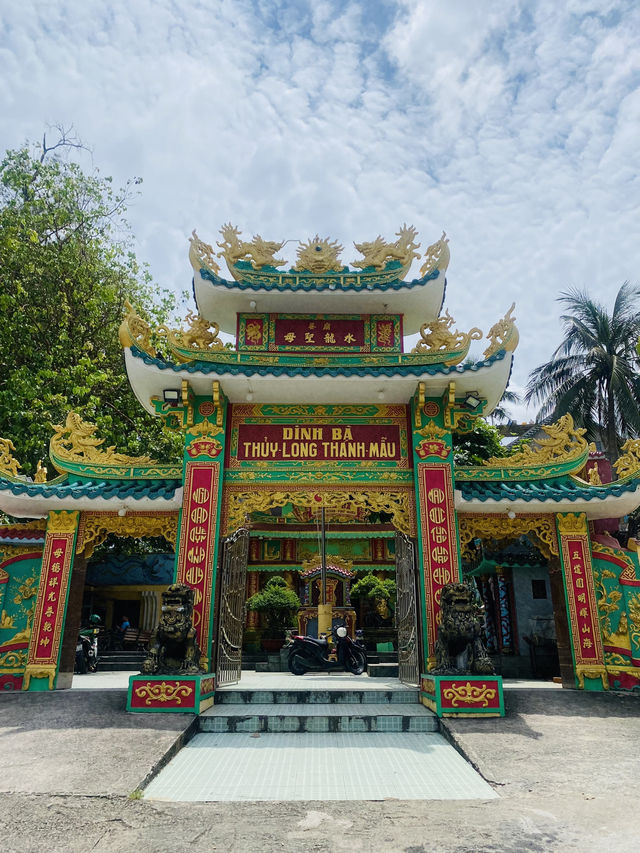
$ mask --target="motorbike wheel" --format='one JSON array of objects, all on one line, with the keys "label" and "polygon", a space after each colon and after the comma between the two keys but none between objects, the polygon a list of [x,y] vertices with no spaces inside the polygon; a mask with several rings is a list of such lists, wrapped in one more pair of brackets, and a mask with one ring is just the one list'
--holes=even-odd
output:
[{"label": "motorbike wheel", "polygon": [[87,666],[85,657],[82,652],[77,652],[75,659],[75,672],[78,674],[87,674]]},{"label": "motorbike wheel", "polygon": [[366,658],[357,650],[350,650],[347,655],[346,662],[345,661],[346,668],[349,672],[355,675],[360,675],[366,670]]},{"label": "motorbike wheel", "polygon": [[297,675],[303,675],[307,670],[306,666],[303,661],[301,657],[296,653],[292,652],[289,656],[287,661],[289,670],[292,674]]}]

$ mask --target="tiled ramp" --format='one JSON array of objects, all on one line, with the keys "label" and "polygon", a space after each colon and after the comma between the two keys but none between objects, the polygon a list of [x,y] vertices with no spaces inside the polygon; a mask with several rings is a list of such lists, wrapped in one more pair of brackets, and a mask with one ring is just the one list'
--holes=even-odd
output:
[{"label": "tiled ramp", "polygon": [[144,794],[145,799],[180,801],[279,801],[415,799],[492,799],[498,796],[442,736],[436,733],[306,733],[230,734],[199,733],[193,738],[147,787]]}]

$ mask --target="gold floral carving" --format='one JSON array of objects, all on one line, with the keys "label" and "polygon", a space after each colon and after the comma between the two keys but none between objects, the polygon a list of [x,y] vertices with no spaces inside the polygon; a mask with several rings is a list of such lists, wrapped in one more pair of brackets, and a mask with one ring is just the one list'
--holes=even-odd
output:
[{"label": "gold floral carving", "polygon": [[450,250],[448,245],[449,241],[446,236],[446,232],[443,231],[441,238],[437,241],[429,246],[424,256],[424,263],[420,270],[420,274],[424,276],[437,270],[444,273],[448,267],[450,259]]},{"label": "gold floral carving", "polygon": [[152,513],[145,513],[133,512],[124,516],[120,516],[116,513],[83,513],[80,524],[76,551],[90,558],[96,546],[102,543],[110,533],[122,537],[140,538],[155,537],[162,537],[169,543],[175,547],[177,535],[178,517],[178,512]]},{"label": "gold floral carving", "polygon": [[54,425],[55,433],[50,442],[50,454],[55,466],[55,458],[64,461],[74,463],[85,463],[89,462],[104,465],[124,465],[128,466],[156,464],[149,456],[132,457],[115,452],[115,447],[101,448],[105,440],[94,437],[98,426],[84,421],[77,413],[69,412],[64,425]]},{"label": "gold floral carving", "polygon": [[586,513],[566,513],[566,514],[557,514],[558,530],[561,535],[586,534],[588,529]]},{"label": "gold floral carving", "polygon": [[22,467],[13,455],[13,451],[15,451],[15,447],[13,443],[10,439],[0,438],[0,473],[14,477],[18,477],[18,470]]},{"label": "gold floral carving", "polygon": [[151,342],[152,329],[149,325],[135,310],[130,302],[127,299],[124,304],[125,312],[119,330],[119,340],[123,348],[128,348],[134,345],[139,349],[152,356],[156,356],[156,351]]},{"label": "gold floral carving", "polygon": [[449,434],[447,430],[440,428],[434,420],[429,420],[425,426],[418,430],[415,430],[415,434],[423,437],[423,438],[432,440],[442,438]]},{"label": "gold floral carving", "polygon": [[534,439],[530,445],[526,445],[523,449],[506,457],[492,457],[485,463],[485,467],[514,468],[518,467],[543,466],[552,464],[567,463],[577,460],[581,460],[588,448],[588,444],[583,436],[586,430],[582,428],[574,428],[573,418],[570,414],[566,414],[553,424],[542,426],[542,430],[547,434],[548,438]]},{"label": "gold floral carving", "polygon": [[635,475],[640,471],[640,439],[637,438],[633,439],[629,439],[621,446],[622,453],[613,465],[619,478]]},{"label": "gold floral carving", "polygon": [[23,691],[29,688],[31,678],[47,678],[49,683],[48,685],[50,690],[53,690],[54,682],[56,674],[56,665],[47,665],[33,664],[26,667],[24,674],[24,679],[22,687]]},{"label": "gold floral carving", "polygon": [[[472,340],[479,340],[483,337],[481,330],[475,327],[467,333],[456,331],[452,332],[451,327],[455,321],[446,309],[445,315],[434,320],[423,324],[420,329],[421,339],[411,351],[413,353],[445,353],[468,348]],[[460,358],[465,357],[461,354]]]},{"label": "gold floral carving", "polygon": [[218,257],[224,257],[227,264],[230,268],[240,261],[250,261],[254,270],[259,270],[265,266],[276,267],[286,264],[286,260],[276,258],[274,254],[283,247],[284,241],[280,242],[266,241],[259,235],[254,236],[250,244],[239,239],[241,233],[237,227],[229,223],[223,225],[220,231],[224,241],[216,244],[223,250],[218,253]]},{"label": "gold floral carving", "polygon": [[[353,560],[347,560],[338,555],[327,555],[326,561],[328,566],[333,566],[341,569],[347,572],[353,572]],[[318,553],[312,555],[307,559],[302,562],[302,572],[311,571],[320,567],[321,565],[321,557]]]},{"label": "gold floral carving", "polygon": [[51,511],[48,516],[47,533],[74,533],[77,527],[80,513],[77,511],[68,511],[62,510],[60,511]]},{"label": "gold floral carving", "polygon": [[576,665],[575,670],[579,687],[584,689],[584,678],[595,679],[601,679],[602,685],[604,690],[609,689],[609,686],[606,667],[603,665]]},{"label": "gold floral carving", "polygon": [[519,333],[515,323],[516,318],[511,315],[516,306],[514,301],[504,317],[492,326],[486,337],[491,342],[483,354],[485,359],[489,358],[493,354],[503,349],[509,352],[513,352],[517,347],[519,340]]},{"label": "gold floral carving", "polygon": [[189,240],[189,260],[195,272],[198,274],[203,267],[217,276],[220,271],[220,267],[215,258],[214,251],[211,245],[205,243],[198,237],[195,228]]},{"label": "gold floral carving", "polygon": [[205,416],[204,420],[188,428],[188,432],[192,435],[212,438],[224,432],[224,428],[213,424]]},{"label": "gold floral carving", "polygon": [[38,484],[46,483],[48,470],[40,459],[37,464],[37,468],[34,477],[34,482]]},{"label": "gold floral carving", "polygon": [[274,483],[271,489],[263,491],[237,489],[228,485],[224,497],[224,518],[223,527],[226,536],[245,525],[247,516],[254,512],[265,512],[274,507],[281,507],[291,504],[301,507],[318,509],[322,508],[338,510],[348,505],[363,508],[371,512],[385,512],[390,514],[395,527],[408,535],[415,535],[416,525],[412,491],[408,489],[400,491],[385,488],[378,490],[371,488],[352,490],[335,488],[323,489],[311,486],[307,488],[278,490]]},{"label": "gold floral carving", "polygon": [[150,705],[152,701],[168,702],[172,702],[178,705],[182,705],[182,699],[185,699],[192,695],[194,688],[187,684],[168,684],[164,681],[160,683],[149,682],[145,685],[136,688],[134,692],[137,697],[145,699],[145,704]]},{"label": "gold floral carving", "polygon": [[481,704],[483,707],[487,707],[490,701],[496,698],[496,689],[483,684],[480,686],[467,682],[466,684],[457,685],[443,690],[443,697],[450,702],[453,707],[459,707],[460,704]]},{"label": "gold floral carving", "polygon": [[515,539],[523,535],[534,536],[534,542],[546,558],[559,554],[555,520],[554,515],[521,514],[512,519],[505,514],[470,514],[459,514],[458,518],[461,546],[468,556],[472,555],[471,541],[476,537],[496,540]]},{"label": "gold floral carving", "polygon": [[419,253],[415,250],[420,248],[420,244],[415,242],[418,233],[414,227],[404,224],[396,234],[398,238],[394,243],[387,243],[379,234],[373,242],[354,243],[355,249],[364,256],[362,260],[354,261],[353,266],[363,269],[372,268],[379,270],[383,269],[389,261],[395,260],[400,261],[403,267],[408,267],[415,258],[419,258]]},{"label": "gold floral carving", "polygon": [[338,257],[343,248],[337,241],[330,242],[327,238],[321,238],[316,234],[314,238],[310,239],[306,243],[300,242],[297,251],[297,262],[293,269],[298,272],[306,271],[316,274],[342,271],[343,265]]},{"label": "gold floral carving", "polygon": [[636,644],[640,644],[640,593],[638,593],[628,599],[628,618],[631,624],[629,634],[631,641]]},{"label": "gold floral carving", "polygon": [[0,672],[13,672],[22,670],[26,666],[27,658],[27,649],[16,649],[0,654]]}]

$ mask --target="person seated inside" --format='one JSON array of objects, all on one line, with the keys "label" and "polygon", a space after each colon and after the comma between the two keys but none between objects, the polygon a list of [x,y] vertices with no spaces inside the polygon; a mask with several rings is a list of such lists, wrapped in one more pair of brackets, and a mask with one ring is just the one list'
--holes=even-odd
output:
[{"label": "person seated inside", "polygon": [[131,627],[130,622],[127,616],[123,615],[119,624],[116,629],[116,633],[117,639],[121,642],[123,641],[126,631]]}]

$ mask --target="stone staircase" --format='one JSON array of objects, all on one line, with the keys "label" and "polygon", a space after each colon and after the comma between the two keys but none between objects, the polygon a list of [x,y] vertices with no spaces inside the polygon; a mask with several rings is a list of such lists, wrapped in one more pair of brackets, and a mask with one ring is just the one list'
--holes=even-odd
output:
[{"label": "stone staircase", "polygon": [[436,732],[439,728],[436,716],[419,702],[419,689],[406,687],[398,682],[398,687],[379,689],[359,689],[352,687],[331,686],[327,689],[286,689],[278,687],[271,690],[261,688],[243,689],[241,685],[216,690],[214,706],[199,716],[199,731],[213,733],[372,733],[403,733]]},{"label": "stone staircase", "polygon": [[99,654],[97,668],[97,672],[116,671],[125,671],[140,672],[141,665],[146,656],[146,652],[142,651],[128,650],[120,651],[104,651]]}]

